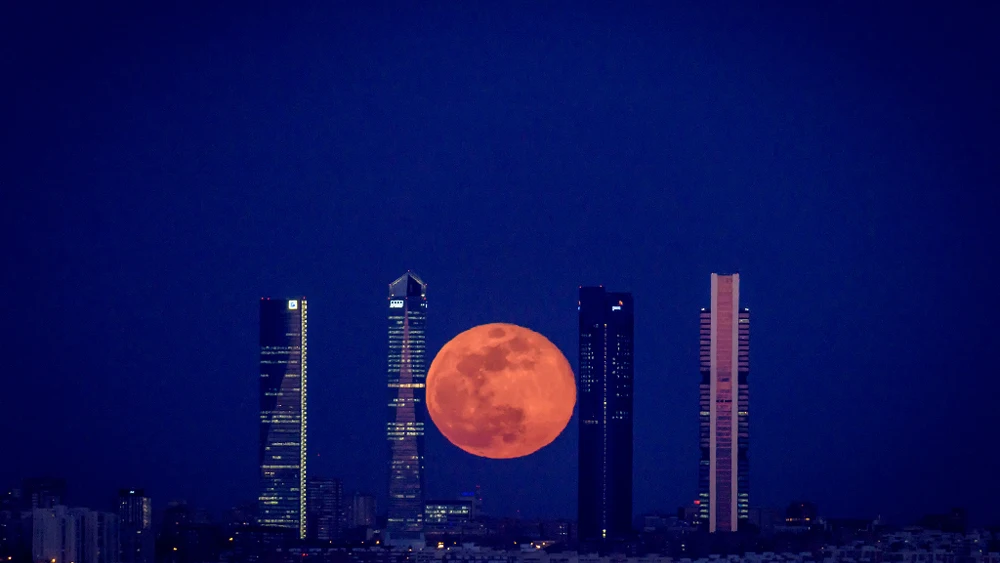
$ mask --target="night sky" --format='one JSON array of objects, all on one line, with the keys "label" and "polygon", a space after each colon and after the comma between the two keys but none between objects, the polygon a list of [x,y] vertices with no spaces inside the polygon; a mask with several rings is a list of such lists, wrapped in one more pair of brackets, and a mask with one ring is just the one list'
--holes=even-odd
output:
[{"label": "night sky", "polygon": [[[697,496],[698,308],[709,305],[709,273],[740,271],[742,304],[751,308],[751,502],[777,508],[799,498],[816,501],[824,514],[913,520],[922,514],[965,505],[974,523],[1000,522],[997,298],[998,53],[997,4],[821,3],[760,4],[677,2],[616,8],[563,4],[436,4],[418,7],[335,3],[274,8],[238,3],[73,6],[25,2],[0,16],[3,269],[0,488],[32,475],[64,475],[74,504],[101,506],[122,486],[143,486],[159,505],[181,498],[216,511],[256,497],[258,298],[306,295],[310,301],[309,473],[343,477],[347,488],[386,494],[386,284],[411,268],[428,283],[430,353],[479,322],[511,322],[542,332],[577,366],[577,286],[591,284],[634,293],[635,302],[635,511],[672,510]],[[428,496],[442,498],[481,483],[488,513],[575,517],[577,418],[552,445],[527,458],[505,462],[474,458],[451,445],[430,426],[427,442]]]}]

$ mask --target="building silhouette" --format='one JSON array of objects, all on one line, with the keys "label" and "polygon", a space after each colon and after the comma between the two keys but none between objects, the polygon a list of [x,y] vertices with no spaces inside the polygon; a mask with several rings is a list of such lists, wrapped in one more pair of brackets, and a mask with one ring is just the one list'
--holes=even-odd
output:
[{"label": "building silhouette", "polygon": [[352,496],[346,512],[347,527],[352,529],[357,528],[374,528],[376,525],[377,505],[375,496],[358,492],[355,492]]},{"label": "building silhouette", "polygon": [[411,272],[407,272],[389,285],[388,308],[388,389],[389,393],[387,435],[390,448],[390,467],[387,529],[389,541],[396,543],[419,541],[423,538],[424,444],[426,356],[425,331],[427,307],[425,282]]},{"label": "building silhouette", "polygon": [[25,500],[26,508],[30,509],[45,508],[52,508],[58,505],[65,505],[67,501],[66,496],[67,487],[65,479],[50,477],[25,478],[22,484],[22,494]]},{"label": "building silhouette", "polygon": [[[157,539],[157,552],[156,563],[188,563],[213,561],[220,561],[220,552],[222,547],[237,547],[247,535],[246,530],[262,531],[258,536],[268,535],[291,539],[298,537],[298,530],[294,528],[253,526],[228,528],[228,537],[222,537],[223,529],[216,523],[205,509],[193,506],[182,500],[168,502],[162,514]],[[252,561],[256,560],[237,553],[233,561]],[[231,544],[228,540],[229,536],[235,538]],[[261,546],[266,547],[262,541]]]},{"label": "building silhouette", "polygon": [[579,430],[578,533],[581,544],[588,546],[626,540],[631,534],[633,463],[633,347],[634,321],[633,300],[630,293],[608,292],[602,287],[581,287],[579,291],[579,354],[578,377]]},{"label": "building silhouette", "polygon": [[345,525],[344,510],[343,487],[341,480],[332,478],[316,477],[310,477],[308,481],[307,518],[308,527],[307,537],[314,540],[329,541],[342,539]]},{"label": "building silhouette", "polygon": [[147,497],[142,489],[121,489],[118,496],[119,538],[121,548],[120,553],[120,563],[152,563],[154,559],[155,542],[152,524],[152,512],[151,499]]},{"label": "building silhouette", "polygon": [[260,305],[260,423],[259,455],[260,485],[258,500],[258,523],[264,526],[296,529],[300,539],[306,535],[306,509],[307,395],[307,303],[305,299],[278,299],[262,298]]},{"label": "building silhouette", "polygon": [[713,273],[711,277],[711,306],[700,313],[700,366],[701,378],[699,402],[700,412],[699,520],[709,532],[723,531],[734,532],[749,518],[749,440],[748,398],[750,311],[739,306],[739,274],[721,275]]},{"label": "building silhouette", "polygon": [[797,501],[789,504],[786,509],[784,523],[793,526],[806,526],[815,525],[818,519],[818,509],[814,503],[806,501]]},{"label": "building silhouette", "polygon": [[25,501],[20,487],[15,487],[0,495],[0,561],[30,560],[30,539],[22,521]]}]

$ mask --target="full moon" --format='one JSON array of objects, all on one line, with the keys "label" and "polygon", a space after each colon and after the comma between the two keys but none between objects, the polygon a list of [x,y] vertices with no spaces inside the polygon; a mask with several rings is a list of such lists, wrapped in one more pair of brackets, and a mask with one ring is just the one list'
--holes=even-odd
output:
[{"label": "full moon", "polygon": [[540,333],[512,324],[495,323],[478,326],[461,333],[446,344],[432,361],[426,380],[426,396],[428,411],[435,425],[450,442],[468,453],[494,459],[510,459],[529,455],[551,443],[562,431],[570,420],[576,399],[575,379],[570,364],[558,348]]}]

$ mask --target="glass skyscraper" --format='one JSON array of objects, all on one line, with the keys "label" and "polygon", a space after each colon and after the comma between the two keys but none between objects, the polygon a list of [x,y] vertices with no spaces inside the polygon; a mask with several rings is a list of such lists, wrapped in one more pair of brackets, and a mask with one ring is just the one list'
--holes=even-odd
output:
[{"label": "glass skyscraper", "polygon": [[750,309],[739,307],[739,274],[721,275],[712,273],[711,278],[711,306],[700,313],[700,451],[698,517],[709,532],[724,531],[736,532],[741,522],[746,522],[749,516],[749,435],[748,398]]},{"label": "glass skyscraper", "polygon": [[307,369],[307,303],[305,299],[277,299],[263,298],[260,303],[260,428],[259,452],[260,484],[258,500],[258,521],[260,525],[295,529],[302,539],[306,534]]},{"label": "glass skyscraper", "polygon": [[633,347],[634,322],[633,301],[630,293],[608,292],[602,287],[581,287],[579,291],[579,353],[578,380],[579,429],[578,533],[581,543],[589,545],[625,540],[631,534],[633,465]]},{"label": "glass skyscraper", "polygon": [[387,437],[390,448],[390,467],[387,529],[390,541],[396,543],[421,540],[423,532],[424,451],[425,395],[425,383],[427,368],[425,331],[427,307],[425,283],[413,273],[408,272],[390,284],[387,303],[388,323],[388,410]]}]

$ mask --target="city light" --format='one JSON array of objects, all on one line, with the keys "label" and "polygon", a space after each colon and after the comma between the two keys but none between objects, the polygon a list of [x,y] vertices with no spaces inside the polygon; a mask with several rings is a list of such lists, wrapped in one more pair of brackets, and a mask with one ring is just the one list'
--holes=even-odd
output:
[{"label": "city light", "polygon": [[[722,9],[657,1],[639,7],[486,3],[459,10],[328,2],[302,10],[171,10],[136,1],[126,10],[55,9],[27,1],[10,17],[17,49],[9,75],[12,139],[2,164],[7,252],[3,392],[0,396],[0,563],[123,563],[295,563],[295,556],[330,563],[1000,563],[1000,495],[987,444],[1000,422],[989,263],[1000,221],[989,201],[1000,158],[990,157],[1000,122],[988,52],[1000,9],[997,1],[957,3],[723,3]],[[411,267],[431,276],[442,315],[428,314],[428,285]],[[313,375],[308,378],[308,302],[314,302]]]}]

